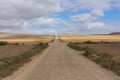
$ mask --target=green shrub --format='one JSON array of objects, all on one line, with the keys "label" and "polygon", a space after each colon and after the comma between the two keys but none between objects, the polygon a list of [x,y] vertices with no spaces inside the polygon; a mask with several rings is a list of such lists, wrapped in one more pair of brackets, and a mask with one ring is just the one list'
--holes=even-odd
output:
[{"label": "green shrub", "polygon": [[24,58],[29,58],[33,56],[42,50],[48,47],[48,43],[41,43],[37,44],[31,51],[28,51],[22,54],[21,56]]},{"label": "green shrub", "polygon": [[9,43],[2,41],[0,42],[0,46],[5,45],[7,45]]},{"label": "green shrub", "polygon": [[88,44],[97,44],[101,42],[93,42],[88,40],[88,41],[83,42],[83,43]]},{"label": "green shrub", "polygon": [[11,67],[7,64],[3,64],[5,65],[1,65],[0,68],[0,77],[4,77],[9,75],[13,73],[13,72],[10,71],[14,69],[13,68],[11,65]]},{"label": "green shrub", "polygon": [[83,43],[88,44],[93,44],[104,43],[111,43],[106,41],[97,42],[93,42],[88,40],[88,41],[83,42]]}]

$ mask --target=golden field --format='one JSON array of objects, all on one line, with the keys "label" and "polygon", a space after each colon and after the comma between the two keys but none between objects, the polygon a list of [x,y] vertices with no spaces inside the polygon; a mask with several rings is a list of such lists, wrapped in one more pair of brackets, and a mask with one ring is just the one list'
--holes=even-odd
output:
[{"label": "golden field", "polygon": [[52,42],[54,40],[54,36],[50,36],[44,35],[46,36],[32,35],[28,35],[14,34],[4,33],[0,33],[0,41],[5,41],[11,43],[31,43],[44,42]]},{"label": "golden field", "polygon": [[91,41],[98,42],[102,41],[113,42],[120,42],[120,35],[62,35],[64,36],[59,36],[59,38],[61,41],[68,42],[82,42],[90,40]]}]

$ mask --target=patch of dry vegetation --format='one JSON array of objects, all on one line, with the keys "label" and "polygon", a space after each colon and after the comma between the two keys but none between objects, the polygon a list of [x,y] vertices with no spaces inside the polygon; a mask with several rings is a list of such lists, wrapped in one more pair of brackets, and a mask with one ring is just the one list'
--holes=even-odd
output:
[{"label": "patch of dry vegetation", "polygon": [[48,43],[40,43],[38,44],[28,51],[26,51],[16,56],[11,56],[11,54],[9,54],[10,56],[9,57],[5,57],[0,59],[0,77],[5,77],[9,75],[10,75],[15,71],[21,66],[25,63],[31,60],[31,57],[39,53],[44,50],[44,49],[48,47]]},{"label": "patch of dry vegetation", "polygon": [[25,52],[30,50],[36,45],[34,44],[25,44],[15,43],[11,44],[9,43],[6,45],[0,46],[0,59],[6,57],[16,56],[20,55]]},{"label": "patch of dry vegetation", "polygon": [[115,57],[120,56],[120,43],[118,41],[117,43],[113,42],[114,43],[101,43],[87,44],[88,43],[84,44],[79,44],[79,46],[86,47],[87,45],[87,47],[96,49],[96,50],[101,53],[105,52],[103,53],[108,53],[113,56]]},{"label": "patch of dry vegetation", "polygon": [[119,54],[120,50],[120,43],[102,43],[104,42],[100,43],[95,43],[97,42],[93,43],[95,42],[91,43],[93,42],[85,43],[87,42],[83,43],[79,43],[71,42],[67,45],[70,47],[76,50],[83,51],[84,51],[83,55],[94,61],[104,67],[115,72],[116,73],[120,76],[120,52]]}]

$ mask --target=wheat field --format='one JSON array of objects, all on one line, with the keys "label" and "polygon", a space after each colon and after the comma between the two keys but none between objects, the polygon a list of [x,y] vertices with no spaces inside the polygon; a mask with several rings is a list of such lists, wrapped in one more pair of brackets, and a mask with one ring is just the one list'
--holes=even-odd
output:
[{"label": "wheat field", "polygon": [[62,35],[64,36],[59,36],[59,39],[62,41],[69,42],[73,41],[71,42],[81,42],[88,41],[88,40],[97,42],[101,41],[114,42],[120,42],[120,35]]}]

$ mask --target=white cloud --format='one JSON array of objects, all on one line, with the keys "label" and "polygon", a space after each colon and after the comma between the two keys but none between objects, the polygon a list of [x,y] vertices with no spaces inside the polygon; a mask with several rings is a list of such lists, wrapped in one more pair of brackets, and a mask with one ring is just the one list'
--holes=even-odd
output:
[{"label": "white cloud", "polygon": [[3,29],[18,29],[23,28],[24,24],[24,22],[19,20],[13,19],[11,20],[0,20],[0,28]]},{"label": "white cloud", "polygon": [[57,33],[59,32],[54,29],[45,29],[41,31],[36,30],[37,35],[38,34],[49,35],[54,35],[59,34]]},{"label": "white cloud", "polygon": [[90,10],[99,9],[103,10],[110,9],[111,5],[110,7],[110,1],[112,0],[76,0],[70,1],[72,0],[65,0],[67,1],[63,4],[66,4],[63,6],[67,9],[69,9],[73,11],[77,11],[83,9],[89,9]]},{"label": "white cloud", "polygon": [[100,10],[96,9],[92,11],[91,14],[92,16],[99,17],[104,16],[103,10]]},{"label": "white cloud", "polygon": [[111,0],[111,6],[115,8],[119,8],[120,10],[120,0]]},{"label": "white cloud", "polygon": [[94,10],[88,13],[84,13],[72,16],[71,17],[74,21],[85,22],[89,22],[94,21],[100,17],[102,17],[104,14],[102,10]]},{"label": "white cloud", "polygon": [[33,19],[32,22],[32,26],[37,27],[45,27],[43,28],[50,27],[56,27],[60,24],[62,24],[62,20],[58,18],[50,18],[40,17],[42,18]]},{"label": "white cloud", "polygon": [[3,19],[31,19],[41,17],[41,16],[45,16],[53,12],[58,12],[62,10],[62,8],[60,6],[60,0],[55,1],[57,0],[0,0],[0,18]]},{"label": "white cloud", "polygon": [[[59,20],[58,19],[50,18],[46,18],[45,20],[44,16],[48,16],[49,14],[62,11],[62,9],[60,5],[61,1],[62,0],[17,0],[19,1],[15,0],[0,0],[0,31],[12,32],[27,33],[37,33],[35,32],[42,33],[40,32],[45,33],[45,31],[46,33],[47,27],[51,26],[50,27],[54,26],[54,27],[58,25]],[[31,26],[34,27],[35,30],[36,26],[39,27],[45,27],[46,29],[46,30],[37,30],[35,31],[30,29]],[[54,29],[52,28],[49,33],[51,32],[52,34],[54,31]]]},{"label": "white cloud", "polygon": [[72,16],[71,17],[74,23],[75,22],[78,24],[75,26],[79,27],[75,29],[82,30],[94,30],[92,31],[97,30],[104,30],[108,27],[105,26],[105,23],[99,21],[98,23],[97,21],[100,17],[104,16],[104,14],[102,10],[95,9],[95,10],[90,11],[92,12],[84,13]]},{"label": "white cloud", "polygon": [[86,26],[88,30],[99,30],[104,29],[105,31],[106,27],[105,24],[101,22],[95,22],[91,23],[87,23]]},{"label": "white cloud", "polygon": [[12,19],[10,20],[0,20],[0,32],[4,32],[17,33],[22,33],[20,34],[27,33],[33,33],[29,31],[31,30],[28,29],[30,24],[26,21],[22,20]]}]

